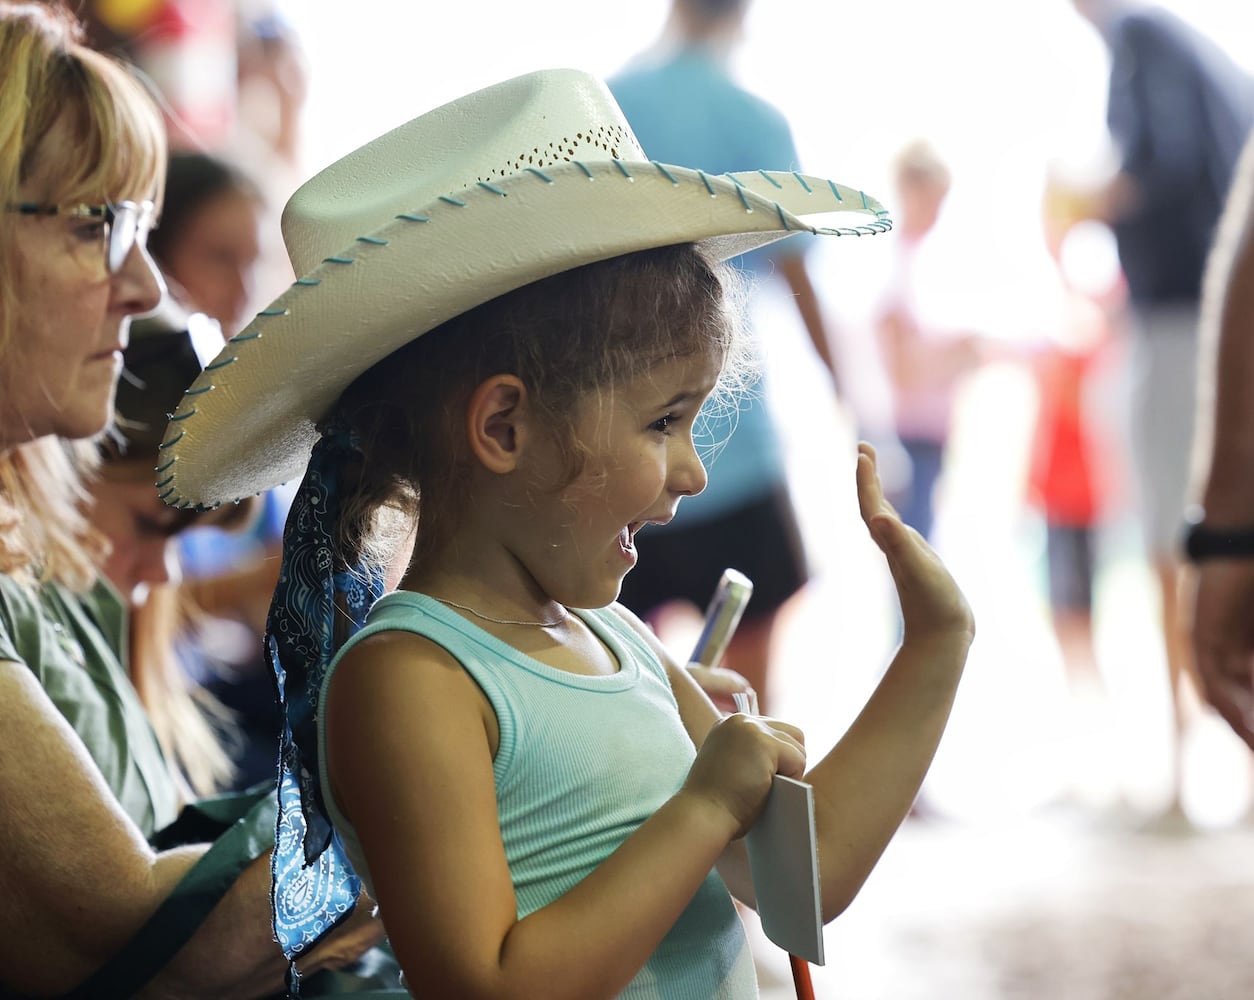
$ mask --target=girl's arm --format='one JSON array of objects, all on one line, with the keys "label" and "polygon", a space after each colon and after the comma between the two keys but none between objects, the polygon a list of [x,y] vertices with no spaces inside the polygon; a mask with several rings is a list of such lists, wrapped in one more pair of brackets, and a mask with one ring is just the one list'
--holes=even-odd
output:
[{"label": "girl's arm", "polygon": [[[938,557],[917,532],[905,526],[883,497],[870,445],[859,445],[857,484],[861,514],[874,540],[887,557],[901,605],[905,628],[902,645],[862,712],[834,748],[805,776],[814,787],[823,916],[831,921],[852,901],[910,808],[933,757],[949,715],[975,629],[968,604]],[[717,718],[717,710],[647,628],[624,609],[623,614],[649,642],[667,666],[686,727],[699,747]],[[729,851],[720,862],[719,869],[734,894],[747,903],[753,899],[743,852]]]},{"label": "girl's arm", "polygon": [[406,633],[379,633],[347,652],[331,683],[325,707],[330,776],[335,796],[351,819],[365,851],[386,932],[409,981],[431,995],[473,998],[532,996],[587,999],[617,996],[644,964],[683,911],[725,847],[754,820],[777,769],[799,776],[805,762],[789,730],[739,716],[708,734],[712,753],[699,755],[685,785],[588,877],[548,906],[520,920],[498,824],[493,772],[497,725],[490,706],[468,674],[446,652],[421,637]]},{"label": "girl's arm", "polygon": [[806,776],[814,787],[824,919],[831,920],[851,903],[911,806],[929,767],[947,721],[975,628],[970,608],[948,571],[917,531],[905,526],[883,496],[876,472],[874,450],[860,444],[856,477],[861,514],[874,541],[886,555],[900,603],[904,626],[903,641],[876,690],[841,740]]}]

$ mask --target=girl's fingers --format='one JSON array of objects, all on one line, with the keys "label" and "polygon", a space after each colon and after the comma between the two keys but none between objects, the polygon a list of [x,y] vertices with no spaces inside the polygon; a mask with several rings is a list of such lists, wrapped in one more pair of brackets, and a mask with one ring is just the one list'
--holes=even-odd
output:
[{"label": "girl's fingers", "polygon": [[803,731],[795,726],[777,719],[766,717],[758,717],[760,721],[781,736],[791,740],[800,749],[804,750],[805,739]]},{"label": "girl's fingers", "polygon": [[911,542],[910,533],[891,504],[884,496],[876,464],[876,452],[870,444],[863,442],[858,445],[858,453],[856,477],[860,513],[873,539],[886,555],[892,555]]},{"label": "girl's fingers", "polygon": [[804,735],[801,730],[794,726],[774,719],[761,719],[773,733],[782,746],[777,759],[777,772],[788,777],[799,778],[805,774],[806,754],[804,744]]},{"label": "girl's fingers", "polygon": [[861,516],[868,526],[875,515],[883,512],[887,505],[879,479],[876,464],[876,454],[874,448],[863,441],[858,446],[858,452],[856,476],[858,500]]},{"label": "girl's fingers", "polygon": [[929,630],[937,628],[958,629],[969,632],[972,628],[970,611],[954,580],[934,550],[917,531],[904,523],[883,494],[876,469],[874,448],[860,443],[857,464],[857,481],[860,510],[869,532],[885,557],[897,591],[908,631]]}]

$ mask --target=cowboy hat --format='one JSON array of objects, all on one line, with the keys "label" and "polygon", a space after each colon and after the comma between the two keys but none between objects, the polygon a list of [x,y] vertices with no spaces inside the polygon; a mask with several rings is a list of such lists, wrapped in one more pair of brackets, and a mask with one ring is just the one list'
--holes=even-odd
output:
[{"label": "cowboy hat", "polygon": [[[798,232],[858,236],[892,228],[881,205],[858,190],[798,173],[762,171],[723,176],[649,161],[605,84],[584,72],[562,69],[530,73],[456,99],[377,138],[318,173],[292,196],[284,211],[281,229],[298,280],[207,365],[171,416],[155,478],[161,496],[170,506],[213,506],[271,488],[301,474],[318,435],[315,426],[354,379],[393,351],[458,314],[529,283],[578,266],[647,248],[686,242],[702,243],[717,259],[726,259]],[[838,226],[804,217],[836,212],[864,214],[862,224]]]}]

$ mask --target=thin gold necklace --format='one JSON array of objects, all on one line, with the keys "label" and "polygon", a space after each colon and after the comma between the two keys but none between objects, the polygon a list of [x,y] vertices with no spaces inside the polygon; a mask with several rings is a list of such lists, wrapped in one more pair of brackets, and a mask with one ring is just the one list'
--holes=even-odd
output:
[{"label": "thin gold necklace", "polygon": [[467,612],[480,619],[502,625],[514,625],[544,628],[553,627],[563,623],[568,615],[564,608],[562,615],[554,620],[519,620],[499,618],[488,615],[468,606],[443,598],[436,597],[435,600],[450,607]]}]

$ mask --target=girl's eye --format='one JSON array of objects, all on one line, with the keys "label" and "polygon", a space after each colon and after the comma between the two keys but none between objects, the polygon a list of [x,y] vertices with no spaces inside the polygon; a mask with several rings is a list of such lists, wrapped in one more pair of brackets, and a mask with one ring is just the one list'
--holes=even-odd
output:
[{"label": "girl's eye", "polygon": [[668,433],[670,426],[674,423],[677,418],[674,413],[668,413],[650,425],[650,430],[664,434]]}]

